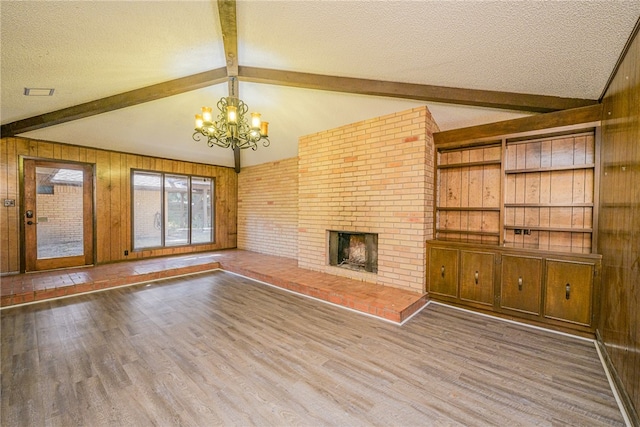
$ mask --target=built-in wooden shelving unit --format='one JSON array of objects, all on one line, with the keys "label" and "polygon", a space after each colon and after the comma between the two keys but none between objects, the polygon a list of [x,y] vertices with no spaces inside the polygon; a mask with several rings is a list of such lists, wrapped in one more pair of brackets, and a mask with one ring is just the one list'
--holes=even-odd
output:
[{"label": "built-in wooden shelving unit", "polygon": [[436,144],[435,240],[427,242],[428,290],[432,298],[477,309],[589,335],[594,330],[601,266],[601,256],[593,253],[596,243],[598,168],[599,161],[595,126],[586,128],[556,128],[539,133],[513,134],[490,140],[461,141],[458,145],[448,139],[445,144]]},{"label": "built-in wooden shelving unit", "polygon": [[501,183],[502,144],[498,141],[480,147],[456,148],[440,151],[438,155],[437,169],[439,188],[436,212],[437,221],[436,234],[440,239],[491,244],[498,244],[500,239]]},{"label": "built-in wooden shelving unit", "polygon": [[458,147],[450,145],[437,151],[436,239],[441,240],[498,245],[508,247],[576,253],[591,253],[595,238],[594,222],[595,212],[595,172],[596,164],[595,129],[588,129],[567,133],[554,133],[547,136],[510,137]]},{"label": "built-in wooden shelving unit", "polygon": [[592,253],[593,232],[595,175],[595,134],[594,129],[570,134],[511,141],[505,138],[504,173],[504,209],[503,246],[547,250],[574,253]]}]

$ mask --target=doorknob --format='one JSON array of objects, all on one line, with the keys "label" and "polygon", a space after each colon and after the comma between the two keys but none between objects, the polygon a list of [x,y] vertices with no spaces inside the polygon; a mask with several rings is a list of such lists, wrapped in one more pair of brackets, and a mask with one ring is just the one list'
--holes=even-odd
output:
[{"label": "doorknob", "polygon": [[32,221],[27,221],[27,225],[32,225],[35,223]]}]

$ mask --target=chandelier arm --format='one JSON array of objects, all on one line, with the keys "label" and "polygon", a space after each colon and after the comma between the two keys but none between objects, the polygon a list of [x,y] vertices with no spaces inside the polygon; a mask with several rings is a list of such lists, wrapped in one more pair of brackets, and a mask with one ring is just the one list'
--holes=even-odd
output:
[{"label": "chandelier arm", "polygon": [[202,132],[198,130],[197,130],[193,133],[192,138],[193,140],[197,142],[200,142],[204,136]]},{"label": "chandelier arm", "polygon": [[244,118],[248,111],[248,106],[243,101],[238,99],[238,104],[237,106],[239,114],[241,118]]},{"label": "chandelier arm", "polygon": [[226,97],[222,97],[217,103],[217,107],[221,114],[219,117],[223,116],[226,110],[227,104],[228,106],[228,101]]},{"label": "chandelier arm", "polygon": [[240,149],[253,148],[255,145],[255,143],[249,140],[243,139],[238,139],[236,143],[236,144]]},{"label": "chandelier arm", "polygon": [[229,140],[224,139],[224,140],[219,139],[215,137],[209,137],[207,143],[209,147],[217,146],[223,148],[229,148],[230,144]]}]

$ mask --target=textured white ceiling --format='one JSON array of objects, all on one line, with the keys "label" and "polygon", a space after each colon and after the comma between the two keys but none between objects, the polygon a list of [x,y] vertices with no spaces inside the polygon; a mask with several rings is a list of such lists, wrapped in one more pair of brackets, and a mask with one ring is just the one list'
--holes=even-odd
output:
[{"label": "textured white ceiling", "polygon": [[[439,1],[239,1],[237,5],[239,65],[381,80],[581,98],[598,99],[640,14],[640,1],[451,2]],[[169,80],[225,66],[224,52],[216,2],[204,1],[1,1],[0,5],[1,31],[1,119],[3,124]],[[234,160],[230,150],[210,149],[192,140],[193,116],[203,104],[213,105],[228,89],[223,84],[31,132],[23,136],[136,153],[231,166]],[[240,97],[270,122],[271,148],[242,153],[243,166],[296,156],[298,136],[425,104],[420,102],[240,82]],[[442,130],[520,117],[525,113],[427,103]],[[54,97],[27,97],[22,94],[25,87],[55,88]]]},{"label": "textured white ceiling", "polygon": [[239,55],[244,65],[286,69],[305,72],[456,87],[597,99],[640,12],[640,2],[510,1],[337,1],[271,1],[267,2],[240,2],[238,6],[238,20],[246,25],[239,27]]},{"label": "textured white ceiling", "polygon": [[[4,1],[0,2],[2,49],[2,124],[8,122],[97,99],[219,67],[225,66],[221,32],[218,22],[216,5],[210,2],[80,1]],[[55,88],[55,96],[51,98],[30,98],[22,95],[24,87]]]}]

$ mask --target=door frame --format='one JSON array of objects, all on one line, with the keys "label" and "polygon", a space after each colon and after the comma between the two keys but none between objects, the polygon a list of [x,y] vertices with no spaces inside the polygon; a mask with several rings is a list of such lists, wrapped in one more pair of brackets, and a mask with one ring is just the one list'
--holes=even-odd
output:
[{"label": "door frame", "polygon": [[[27,273],[64,268],[82,267],[96,264],[96,169],[95,164],[86,162],[73,161],[62,159],[54,159],[25,156],[19,156],[19,187],[21,199],[20,208],[20,273]],[[88,198],[84,193],[87,189],[83,189],[83,202],[85,210],[90,210],[90,215],[85,215],[84,226],[85,231],[84,238],[84,255],[76,257],[60,258],[51,258],[59,262],[44,260],[39,262],[36,258],[34,265],[27,265],[27,239],[26,224],[27,198],[25,180],[25,161],[33,161],[35,166],[40,166],[39,162],[46,166],[73,166],[82,168],[91,174],[90,181],[85,184],[89,186],[91,194]],[[35,202],[35,193],[32,198]],[[36,210],[36,220],[38,215]]]}]

